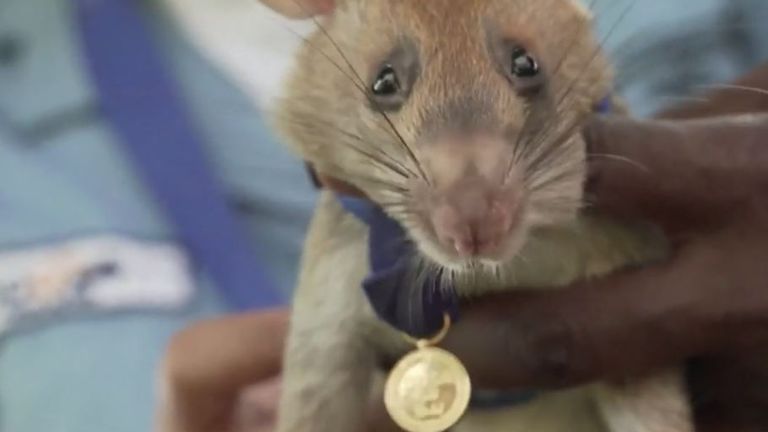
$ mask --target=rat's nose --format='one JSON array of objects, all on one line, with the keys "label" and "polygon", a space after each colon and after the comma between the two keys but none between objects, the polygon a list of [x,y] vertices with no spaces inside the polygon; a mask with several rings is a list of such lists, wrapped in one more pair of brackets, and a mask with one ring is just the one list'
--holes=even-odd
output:
[{"label": "rat's nose", "polygon": [[508,195],[497,194],[493,196],[477,193],[476,189],[469,188],[463,191],[454,191],[449,196],[434,207],[431,218],[437,237],[444,247],[451,249],[463,257],[482,255],[491,255],[498,252],[499,248],[514,227],[517,217],[518,202]]}]

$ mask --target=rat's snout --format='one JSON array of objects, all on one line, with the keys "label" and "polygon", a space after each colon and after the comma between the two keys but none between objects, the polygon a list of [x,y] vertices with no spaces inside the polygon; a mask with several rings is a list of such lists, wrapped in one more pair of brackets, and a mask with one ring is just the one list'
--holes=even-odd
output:
[{"label": "rat's snout", "polygon": [[502,246],[515,228],[519,218],[519,200],[511,191],[489,193],[486,188],[476,182],[463,182],[450,189],[431,209],[431,221],[439,242],[447,249],[456,252],[460,257],[484,256],[491,257],[499,253]]},{"label": "rat's snout", "polygon": [[422,192],[424,215],[434,234],[436,240],[445,251],[463,258],[479,257],[493,259],[503,257],[521,219],[522,182],[512,163],[512,148],[503,138],[484,135],[447,135],[431,141],[424,148],[425,167],[432,182]]}]

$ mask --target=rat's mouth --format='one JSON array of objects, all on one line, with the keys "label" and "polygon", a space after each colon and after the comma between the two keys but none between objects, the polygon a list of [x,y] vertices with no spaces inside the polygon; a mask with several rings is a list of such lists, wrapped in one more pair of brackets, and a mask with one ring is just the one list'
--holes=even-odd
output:
[{"label": "rat's mouth", "polygon": [[507,188],[497,188],[492,192],[470,188],[464,193],[455,190],[448,196],[425,196],[418,207],[418,229],[412,232],[420,249],[434,261],[443,266],[454,269],[482,266],[498,266],[511,261],[520,252],[527,237],[528,227],[523,196],[519,189]]},{"label": "rat's mouth", "polygon": [[523,226],[521,212],[515,208],[502,207],[502,204],[495,204],[488,212],[479,217],[468,221],[458,216],[449,207],[439,206],[431,213],[429,222],[434,240],[446,255],[450,256],[455,261],[470,263],[482,262],[493,263],[500,263],[509,259],[518,251],[521,245],[525,230]]}]

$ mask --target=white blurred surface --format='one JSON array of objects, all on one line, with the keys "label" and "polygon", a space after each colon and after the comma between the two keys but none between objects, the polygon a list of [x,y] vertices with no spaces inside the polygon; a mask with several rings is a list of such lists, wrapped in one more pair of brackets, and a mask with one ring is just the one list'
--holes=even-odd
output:
[{"label": "white blurred surface", "polygon": [[261,104],[267,104],[279,95],[282,81],[286,71],[292,65],[292,54],[301,42],[301,37],[313,29],[314,24],[310,21],[297,21],[289,20],[272,11],[255,0],[164,0],[185,32],[208,59],[218,66],[254,100]]}]

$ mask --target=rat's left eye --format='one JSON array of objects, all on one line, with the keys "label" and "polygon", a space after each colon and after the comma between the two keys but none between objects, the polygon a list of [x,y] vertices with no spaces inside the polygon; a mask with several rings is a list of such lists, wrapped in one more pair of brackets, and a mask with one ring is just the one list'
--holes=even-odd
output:
[{"label": "rat's left eye", "polygon": [[369,88],[370,98],[376,110],[391,111],[395,111],[402,107],[408,95],[407,81],[403,82],[396,68],[390,64],[386,64],[379,69],[375,78]]},{"label": "rat's left eye", "polygon": [[539,71],[539,65],[535,58],[524,49],[518,47],[513,49],[511,54],[512,64],[512,73],[515,77],[524,79],[527,78],[532,78],[538,75]]},{"label": "rat's left eye", "polygon": [[376,96],[383,97],[395,95],[401,88],[400,81],[394,68],[390,65],[386,65],[381,70],[375,80],[371,88],[372,93]]}]

